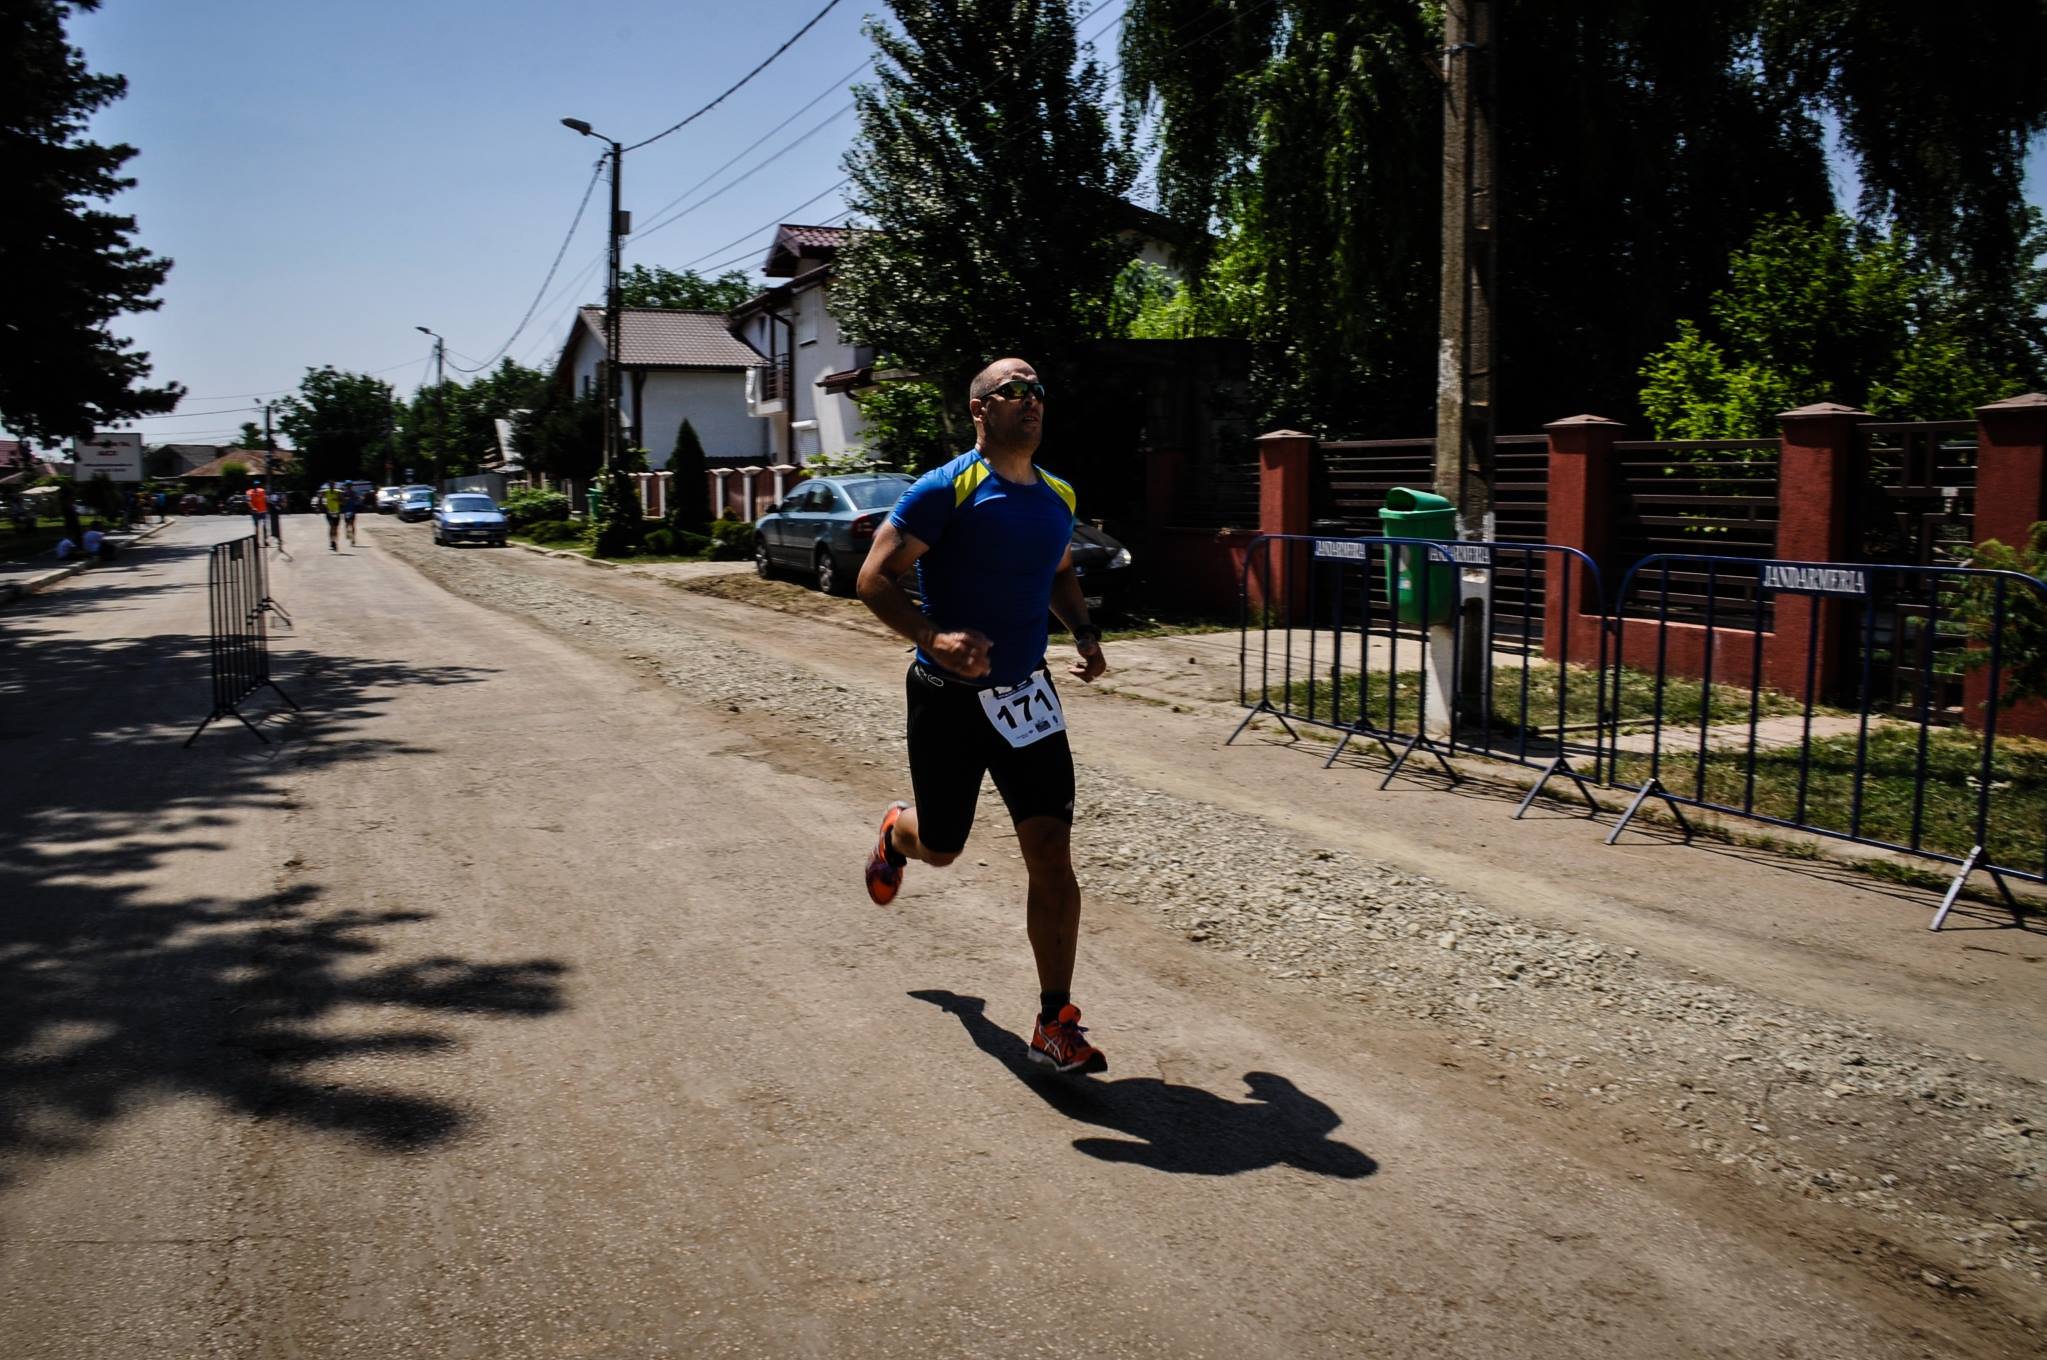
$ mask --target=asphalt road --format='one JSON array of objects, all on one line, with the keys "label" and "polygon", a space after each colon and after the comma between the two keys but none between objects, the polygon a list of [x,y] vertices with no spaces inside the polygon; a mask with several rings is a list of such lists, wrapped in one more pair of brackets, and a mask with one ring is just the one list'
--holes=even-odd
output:
[{"label": "asphalt road", "polygon": [[440,589],[375,545],[412,528],[371,522],[362,549],[329,554],[313,519],[292,517],[272,588],[295,618],[277,644],[279,676],[304,714],[263,720],[269,747],[230,722],[179,748],[205,709],[202,540],[241,526],[177,525],[152,547],[0,615],[0,817],[19,834],[0,885],[0,1351],[12,1357],[243,1356],[1904,1356],[2025,1353],[1940,1298],[1888,1285],[1826,1239],[1531,1124],[1457,1068],[1435,1035],[1388,1029],[1172,942],[1112,904],[1090,906],[1079,995],[1113,1068],[1098,1081],[1037,1080],[1021,1059],[1033,996],[1015,860],[998,836],[958,875],[926,878],[884,913],[861,893],[858,864],[887,780],[864,789],[731,721],[625,664]]}]

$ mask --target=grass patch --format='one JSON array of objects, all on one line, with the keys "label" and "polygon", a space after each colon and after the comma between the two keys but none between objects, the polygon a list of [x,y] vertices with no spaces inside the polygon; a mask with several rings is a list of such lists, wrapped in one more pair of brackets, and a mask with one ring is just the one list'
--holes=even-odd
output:
[{"label": "grass patch", "polygon": [[[1553,732],[1559,727],[1588,731],[1599,721],[1600,684],[1597,668],[1578,666],[1495,664],[1492,688],[1493,717],[1519,725],[1525,700],[1528,727]],[[1420,721],[1421,671],[1359,673],[1348,668],[1334,683],[1325,671],[1311,682],[1301,677],[1285,688],[1288,711],[1314,721],[1350,724],[1362,711],[1379,727],[1412,732]],[[1712,686],[1709,705],[1706,687],[1698,681],[1666,677],[1661,688],[1664,726],[1698,726],[1703,713],[1708,724],[1747,723],[1751,709],[1751,693],[1722,683]],[[1610,710],[1618,714],[1623,733],[1651,726],[1656,709],[1657,689],[1654,675],[1622,667],[1616,688],[1611,671],[1608,678]],[[1803,711],[1790,697],[1765,690],[1753,695],[1759,716],[1772,716]]]},{"label": "grass patch", "polygon": [[[1956,856],[1966,855],[1976,842],[1975,814],[1983,748],[1981,734],[1967,729],[1928,729],[1922,770],[1918,727],[1872,724],[1857,810],[1856,735],[1814,740],[1802,777],[1799,749],[1791,747],[1756,752],[1752,790],[1745,748],[1705,752],[1702,783],[1700,753],[1663,754],[1659,777],[1674,793],[1707,801],[1834,832],[1910,846],[1916,813],[1921,848]],[[1985,837],[1993,861],[2034,872],[2042,867],[2043,837],[2047,837],[2047,744],[2008,736],[1997,742],[1991,774],[1992,793]],[[1648,755],[1621,753],[1615,774],[1619,783],[1638,784],[1650,775]]]}]

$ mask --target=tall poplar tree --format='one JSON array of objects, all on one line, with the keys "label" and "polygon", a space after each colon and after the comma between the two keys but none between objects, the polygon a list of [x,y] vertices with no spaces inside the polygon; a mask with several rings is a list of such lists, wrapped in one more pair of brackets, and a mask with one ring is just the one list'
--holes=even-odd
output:
[{"label": "tall poplar tree", "polygon": [[109,327],[123,313],[154,310],[171,262],[132,244],[136,219],[96,207],[136,182],[119,171],[137,152],[126,144],[102,145],[85,137],[90,115],[126,94],[123,76],[94,74],[67,38],[64,21],[74,12],[95,10],[99,0],[0,0],[0,182],[6,186],[0,221],[0,425],[47,442],[70,438],[110,422],[172,410],[185,391],[176,383],[147,387],[150,359]]},{"label": "tall poplar tree", "polygon": [[987,360],[1012,352],[1046,364],[1074,342],[1107,334],[1110,289],[1133,252],[1118,239],[1114,214],[1135,177],[1135,156],[1111,125],[1102,72],[1092,57],[1080,61],[1070,0],[889,0],[898,30],[875,20],[865,30],[878,49],[875,83],[855,89],[861,133],[846,158],[852,211],[860,229],[840,259],[832,301],[843,328],[890,360],[941,381],[949,401]]}]

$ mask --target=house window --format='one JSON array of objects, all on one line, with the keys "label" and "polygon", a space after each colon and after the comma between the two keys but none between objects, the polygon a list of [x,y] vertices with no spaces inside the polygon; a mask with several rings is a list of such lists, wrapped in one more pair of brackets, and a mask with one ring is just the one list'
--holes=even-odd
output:
[{"label": "house window", "polygon": [[797,344],[802,345],[816,344],[819,338],[818,311],[813,299],[799,302],[797,310]]},{"label": "house window", "polygon": [[796,439],[796,455],[799,464],[805,462],[821,453],[821,442],[817,422],[812,420],[794,422],[793,429]]}]

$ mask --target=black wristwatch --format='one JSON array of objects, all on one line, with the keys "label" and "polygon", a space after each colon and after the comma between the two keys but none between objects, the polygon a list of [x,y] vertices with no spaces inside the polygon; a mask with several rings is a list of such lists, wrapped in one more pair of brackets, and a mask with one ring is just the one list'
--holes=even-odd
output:
[{"label": "black wristwatch", "polygon": [[1082,647],[1090,643],[1099,646],[1102,634],[1099,628],[1091,624],[1082,624],[1072,629],[1072,633],[1076,647]]}]

